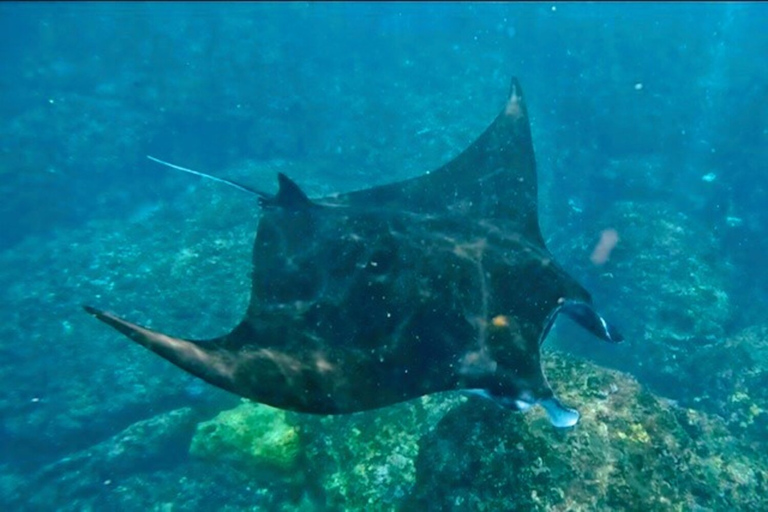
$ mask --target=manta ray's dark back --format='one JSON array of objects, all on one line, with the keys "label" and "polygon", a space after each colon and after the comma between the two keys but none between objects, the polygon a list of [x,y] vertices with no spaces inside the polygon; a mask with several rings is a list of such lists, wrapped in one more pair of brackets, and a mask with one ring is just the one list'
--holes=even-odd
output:
[{"label": "manta ray's dark back", "polygon": [[287,176],[279,175],[279,192],[272,196],[221,178],[217,179],[258,195],[264,210],[254,242],[251,300],[243,320],[229,333],[211,340],[196,341],[168,336],[90,307],[85,310],[142,345],[189,372],[221,388],[276,407],[323,414],[362,411],[441,391],[470,390],[517,411],[540,403],[556,426],[575,425],[579,413],[560,404],[541,371],[540,346],[558,314],[563,311],[605,341],[621,341],[620,335],[594,311],[589,294],[556,263],[543,242],[538,223],[536,166],[527,111],[521,87],[515,78],[499,115],[478,139],[454,159],[431,173],[405,181],[312,201]]}]

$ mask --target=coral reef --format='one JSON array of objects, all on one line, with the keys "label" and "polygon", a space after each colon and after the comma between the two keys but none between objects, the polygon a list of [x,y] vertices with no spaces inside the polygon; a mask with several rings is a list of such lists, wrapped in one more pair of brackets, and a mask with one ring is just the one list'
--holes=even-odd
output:
[{"label": "coral reef", "polygon": [[[307,487],[314,489],[313,503],[321,509],[368,510],[371,506],[394,510],[619,510],[763,509],[768,503],[761,490],[768,480],[768,459],[732,436],[723,420],[653,396],[632,378],[553,351],[545,355],[547,373],[565,402],[580,409],[583,419],[574,429],[554,430],[541,409],[525,414],[512,413],[480,398],[469,398],[453,393],[433,396],[368,413],[332,417],[294,416],[306,444],[306,458],[300,469]],[[206,435],[204,427],[195,436]]]},{"label": "coral reef", "polygon": [[[47,388],[37,396],[31,386],[12,388],[0,399],[7,456],[31,461],[17,446],[47,452],[49,459],[44,469],[31,475],[8,461],[0,469],[0,502],[14,508],[37,493],[41,500],[71,496],[73,511],[85,508],[148,509],[164,503],[170,507],[225,510],[362,509],[375,505],[394,510],[445,510],[518,509],[629,510],[648,503],[648,510],[766,507],[758,488],[766,483],[764,449],[754,450],[764,432],[764,328],[754,328],[723,342],[706,340],[706,333],[717,329],[705,318],[688,329],[703,341],[696,352],[677,361],[679,389],[692,399],[683,405],[707,408],[727,417],[727,421],[656,398],[629,377],[552,351],[544,354],[549,378],[565,402],[580,409],[583,419],[573,430],[555,430],[538,409],[523,415],[504,410],[486,401],[454,394],[438,395],[363,414],[322,417],[282,413],[301,441],[301,451],[290,470],[262,469],[232,447],[222,448],[213,458],[187,458],[193,434],[188,412],[175,412],[182,426],[155,438],[146,427],[146,402],[160,409],[195,400],[201,409],[233,398],[205,386],[203,393],[189,394],[196,382],[126,342],[105,342],[104,333],[89,318],[65,314],[63,294],[82,302],[97,297],[142,322],[143,313],[163,309],[166,329],[206,338],[239,319],[233,300],[246,307],[250,241],[255,220],[248,202],[224,201],[216,188],[202,184],[188,193],[190,205],[212,197],[211,207],[225,213],[212,217],[202,210],[180,212],[166,205],[146,212],[143,222],[130,222],[119,235],[108,222],[69,234],[70,239],[34,240],[1,255],[3,263],[20,270],[41,293],[31,297],[7,275],[1,284],[6,300],[27,305],[4,325],[6,358],[25,363],[2,367],[3,381],[34,382],[24,372],[45,375],[40,350],[57,359],[59,372],[87,373],[90,379]],[[641,286],[647,295],[656,291],[649,279],[636,284],[619,273],[634,271],[617,251],[603,269],[625,286]],[[663,344],[652,339],[628,344],[634,361],[641,362],[642,349],[648,345],[647,361],[662,361]],[[644,327],[640,313],[660,307],[633,288],[620,293],[638,308],[637,326]],[[153,226],[171,226],[184,219],[212,229],[192,229],[170,239]],[[24,325],[38,334],[34,353],[28,344],[11,342]],[[166,295],[147,293],[147,286],[173,290],[174,301]],[[612,346],[603,351],[615,358],[628,349]],[[704,256],[670,266],[703,265]],[[63,340],[81,340],[77,356]],[[602,346],[585,338],[585,352]],[[145,280],[147,273],[163,276],[152,285]],[[144,456],[124,448],[132,446],[145,446]],[[563,347],[559,328],[550,343]],[[48,310],[48,319],[23,312]],[[199,311],[206,310],[189,323],[188,311]],[[143,299],[141,311],[134,311],[137,295]],[[669,241],[683,234],[670,227]],[[668,294],[674,296],[680,285],[670,284]],[[128,428],[115,436],[119,420]],[[194,433],[201,447],[203,426]],[[253,432],[240,429],[243,443]],[[651,326],[663,335],[664,322]],[[734,433],[750,435],[745,444]],[[143,240],[140,248],[124,240]],[[643,272],[660,271],[649,263]],[[617,311],[621,301],[607,306]],[[231,289],[243,291],[233,298]]]},{"label": "coral reef", "polygon": [[[730,328],[764,322],[766,273],[761,270],[767,243],[764,175],[758,165],[766,161],[765,98],[764,32],[756,7],[733,4],[702,9],[675,6],[631,13],[624,4],[594,12],[581,6],[530,4],[391,5],[233,4],[225,12],[203,5],[86,5],[5,3],[1,8],[4,98],[0,102],[0,218],[0,302],[0,464],[0,508],[7,510],[685,510],[764,510],[768,437],[768,327]],[[553,332],[556,346],[638,376],[643,385],[674,400],[658,399],[627,376],[551,352],[545,358],[552,385],[584,415],[575,429],[555,431],[538,410],[522,416],[458,394],[428,397],[382,410],[351,416],[315,417],[285,413],[255,423],[274,423],[277,444],[301,449],[263,457],[269,446],[245,418],[258,416],[259,405],[211,416],[239,403],[103,329],[78,309],[86,301],[179,335],[206,339],[237,323],[248,299],[250,247],[259,212],[254,202],[214,184],[159,170],[143,158],[146,153],[273,191],[276,171],[286,172],[314,196],[408,178],[441,164],[470,142],[497,112],[510,73],[519,73],[528,92],[540,167],[542,220],[551,250],[593,290],[604,312],[622,326],[629,341],[622,347],[603,346],[564,323]],[[605,266],[590,267],[589,253],[603,228],[616,228],[621,240]],[[258,456],[249,450],[256,438],[263,444]],[[543,52],[560,66],[540,65]]]},{"label": "coral reef", "polygon": [[[252,216],[232,214],[229,233],[196,230],[175,238],[175,245],[169,248],[169,238],[156,235],[155,223],[174,224],[180,220],[173,208],[158,208],[145,214],[145,222],[128,222],[123,228],[147,244],[135,245],[114,230],[114,225],[94,222],[90,227],[47,238],[30,237],[13,250],[0,253],[0,265],[16,272],[0,274],[0,298],[16,308],[8,309],[0,330],[4,342],[0,350],[7,364],[0,366],[0,382],[16,382],[0,396],[3,438],[9,446],[0,452],[0,460],[35,466],[101,442],[122,429],[153,414],[192,404],[205,408],[217,403],[236,403],[236,399],[215,390],[197,393],[198,382],[160,361],[153,361],[141,348],[103,336],[103,330],[81,314],[79,304],[108,302],[113,311],[123,311],[142,322],[130,299],[142,291],[148,295],[141,309],[166,311],[169,329],[204,336],[217,330],[222,322],[235,323],[240,311],[229,310],[228,305],[239,299],[244,309],[249,291],[245,282],[250,256],[248,252],[253,226]],[[205,268],[206,275],[192,278],[188,273],[190,267]],[[184,296],[184,300],[170,301],[162,288]],[[206,294],[221,298],[219,306],[209,301],[204,309]],[[195,314],[195,322],[185,322],[191,312],[205,309],[205,314]],[[149,271],[163,277],[154,282],[146,279]],[[184,259],[184,249],[203,256]],[[242,288],[232,283],[243,277]],[[231,289],[242,289],[242,296],[232,293]],[[218,293],[200,293],[219,287]],[[173,301],[180,309],[165,307]],[[227,266],[219,264],[226,253]]]},{"label": "coral reef", "polygon": [[[762,491],[768,480],[768,463],[764,451],[733,436],[726,421],[653,396],[628,375],[605,369],[558,352],[544,352],[545,370],[564,403],[577,407],[583,415],[575,429],[554,430],[541,409],[522,414],[505,410],[482,399],[449,392],[370,412],[326,417],[289,413],[246,402],[203,423],[187,408],[134,424],[112,438],[46,466],[30,478],[23,478],[10,466],[0,467],[0,502],[13,509],[26,505],[72,502],[60,510],[80,510],[84,508],[147,509],[165,504],[170,508],[238,510],[366,510],[376,506],[389,510],[626,510],[763,509],[768,505]],[[747,350],[756,338],[765,340],[763,329],[733,339],[730,354],[745,353],[738,349],[740,342],[754,360],[752,366],[744,366],[743,386],[758,385],[763,374],[757,371],[762,352]],[[739,384],[733,387],[738,404],[748,389]],[[763,421],[760,412],[751,425]],[[746,404],[740,411],[755,410]],[[728,379],[713,373],[712,379]],[[721,385],[704,382],[703,387]]]}]

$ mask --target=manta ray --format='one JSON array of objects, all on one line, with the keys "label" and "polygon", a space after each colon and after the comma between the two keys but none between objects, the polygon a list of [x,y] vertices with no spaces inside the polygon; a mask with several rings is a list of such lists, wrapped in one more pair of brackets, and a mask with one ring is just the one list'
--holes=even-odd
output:
[{"label": "manta ray", "polygon": [[246,398],[278,408],[316,414],[350,413],[378,408],[430,394],[454,390],[478,394],[512,410],[523,411],[538,403],[556,428],[576,425],[580,414],[558,401],[542,370],[540,348],[555,320],[562,312],[603,340],[619,343],[623,337],[594,310],[590,294],[556,262],[547,249],[539,227],[536,166],[526,102],[518,80],[514,78],[500,113],[475,142],[443,166],[418,178],[311,200],[294,181],[279,172],[277,194],[269,194],[230,180],[201,173],[150,157],[157,162],[232,185],[256,196],[262,211],[255,238],[250,303],[241,322],[230,333],[204,341],[171,336],[130,322],[111,313],[84,306],[90,314],[179,367],[213,385]]}]

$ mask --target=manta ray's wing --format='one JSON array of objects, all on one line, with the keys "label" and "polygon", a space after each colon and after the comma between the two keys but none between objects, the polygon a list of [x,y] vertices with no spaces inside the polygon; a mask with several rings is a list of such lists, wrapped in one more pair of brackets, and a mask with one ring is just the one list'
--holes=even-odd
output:
[{"label": "manta ray's wing", "polygon": [[517,79],[513,77],[506,103],[494,121],[476,141],[451,161],[431,173],[404,181],[340,195],[329,199],[330,202],[348,206],[405,208],[416,213],[441,214],[452,212],[481,219],[500,219],[531,243],[544,246],[538,222],[536,167],[528,114],[522,89]]}]

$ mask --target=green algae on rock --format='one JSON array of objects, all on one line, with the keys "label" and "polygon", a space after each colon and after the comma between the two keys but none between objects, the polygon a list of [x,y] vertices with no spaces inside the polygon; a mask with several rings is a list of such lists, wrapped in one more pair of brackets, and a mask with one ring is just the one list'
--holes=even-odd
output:
[{"label": "green algae on rock", "polygon": [[211,420],[199,424],[190,447],[190,454],[199,458],[217,461],[229,461],[240,468],[246,470],[251,469],[255,470],[272,469],[280,471],[289,471],[294,468],[302,452],[302,444],[298,428],[290,424],[287,420],[285,411],[267,406],[246,401],[236,408],[222,412]]},{"label": "green algae on rock", "polygon": [[416,464],[420,440],[456,405],[467,400],[460,393],[442,393],[421,398],[389,407],[355,414],[319,417],[303,415],[297,416],[306,438],[307,468],[307,479],[322,489],[325,507],[329,510],[394,510],[412,490],[416,480]]}]

